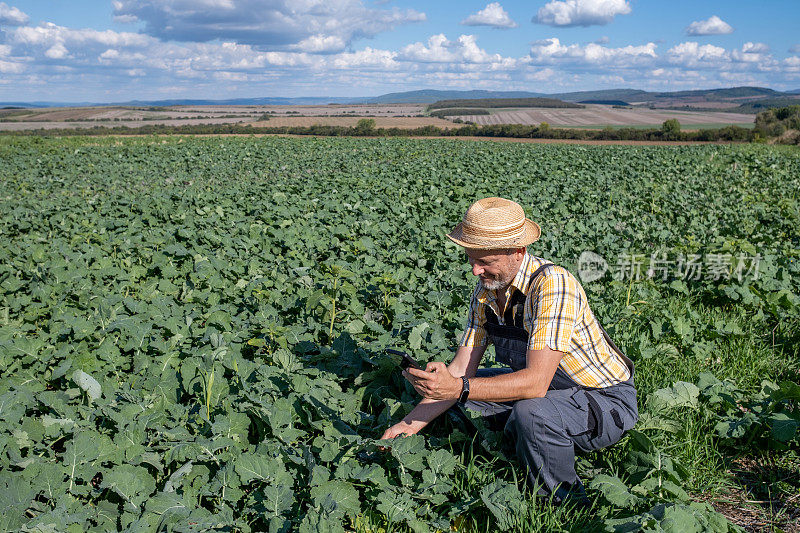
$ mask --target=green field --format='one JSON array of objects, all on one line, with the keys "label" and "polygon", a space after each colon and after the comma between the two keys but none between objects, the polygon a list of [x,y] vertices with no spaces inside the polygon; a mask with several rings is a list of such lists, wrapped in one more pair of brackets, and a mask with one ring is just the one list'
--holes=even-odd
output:
[{"label": "green field", "polygon": [[[312,138],[4,138],[0,144],[0,530],[53,531],[499,531],[728,531],[737,528],[711,507],[715,505],[753,530],[790,529],[798,520],[800,449],[800,306],[800,150],[759,145],[658,147],[623,147],[466,142],[447,140]],[[637,365],[641,422],[617,446],[580,457],[577,465],[593,501],[592,509],[558,508],[532,497],[516,464],[500,454],[499,435],[483,430],[475,437],[457,421],[442,417],[422,435],[394,441],[390,452],[378,452],[374,440],[418,400],[384,347],[403,347],[420,360],[449,360],[460,336],[473,283],[463,251],[443,238],[475,199],[497,195],[517,200],[542,228],[542,237],[529,251],[577,272],[580,253],[591,250],[607,260],[611,272],[584,285],[592,310]],[[675,262],[663,278],[646,274],[660,257]],[[679,271],[694,258],[706,265],[696,279]]]}]

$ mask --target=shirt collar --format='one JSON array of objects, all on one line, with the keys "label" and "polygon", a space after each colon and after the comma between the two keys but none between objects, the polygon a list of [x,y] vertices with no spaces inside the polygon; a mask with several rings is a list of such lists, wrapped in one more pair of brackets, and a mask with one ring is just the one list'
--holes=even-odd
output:
[{"label": "shirt collar", "polygon": [[[524,294],[526,291],[531,280],[530,279],[531,272],[530,268],[533,257],[526,251],[521,264],[514,278],[506,291],[506,295],[510,296],[513,292],[512,288],[518,290]],[[496,301],[496,291],[485,289],[479,279],[478,283],[480,290],[477,296],[478,301],[484,304]]]}]

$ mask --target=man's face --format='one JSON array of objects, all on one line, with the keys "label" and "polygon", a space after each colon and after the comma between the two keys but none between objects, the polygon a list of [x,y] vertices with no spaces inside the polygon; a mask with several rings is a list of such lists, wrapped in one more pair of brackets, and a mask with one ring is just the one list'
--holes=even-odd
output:
[{"label": "man's face", "polygon": [[521,261],[524,255],[524,248],[519,248],[510,252],[506,250],[484,250],[466,249],[466,253],[474,275],[478,277],[484,287],[489,290],[503,289],[511,283],[516,275]]}]

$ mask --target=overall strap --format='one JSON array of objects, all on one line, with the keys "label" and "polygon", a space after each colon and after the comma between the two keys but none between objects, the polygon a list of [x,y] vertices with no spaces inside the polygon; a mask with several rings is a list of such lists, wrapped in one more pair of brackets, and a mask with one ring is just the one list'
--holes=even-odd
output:
[{"label": "overall strap", "polygon": [[631,376],[633,376],[634,370],[634,364],[632,360],[626,356],[622,350],[616,345],[600,322],[597,319],[596,322],[601,330],[604,338],[609,345],[619,354],[631,373]]},{"label": "overall strap", "polygon": [[[525,303],[527,300],[527,296],[519,291],[516,291],[512,297],[511,301],[507,305],[507,310],[504,316],[504,321],[506,325],[513,325],[517,327],[522,327],[522,324],[515,324],[513,314],[513,310],[514,306],[520,303]],[[494,311],[490,306],[486,306],[486,322],[490,324],[499,325],[499,321]],[[549,266],[553,266],[553,263],[544,263],[535,270],[531,276],[530,283],[532,283],[545,268]]]},{"label": "overall strap", "polygon": [[538,267],[536,271],[532,274],[531,279],[531,284],[541,272],[543,270],[547,267],[550,266],[554,266],[554,264],[552,263],[544,263]]}]

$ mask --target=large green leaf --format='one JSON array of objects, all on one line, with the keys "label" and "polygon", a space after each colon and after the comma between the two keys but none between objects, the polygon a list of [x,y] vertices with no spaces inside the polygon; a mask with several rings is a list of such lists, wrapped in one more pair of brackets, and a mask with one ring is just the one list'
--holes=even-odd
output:
[{"label": "large green leaf", "polygon": [[103,488],[107,488],[113,491],[129,504],[133,507],[134,512],[140,512],[142,505],[155,490],[156,486],[155,480],[146,468],[130,465],[123,464],[115,466],[104,474],[102,485]]},{"label": "large green leaf", "polygon": [[628,488],[618,477],[605,474],[597,474],[589,483],[588,487],[597,490],[601,493],[604,499],[614,506],[625,509],[631,508],[635,506],[640,502],[640,498],[631,493]]},{"label": "large green leaf", "polygon": [[507,531],[514,527],[524,506],[522,495],[517,486],[501,480],[497,480],[485,486],[480,490],[480,498],[495,518],[498,530]]}]

